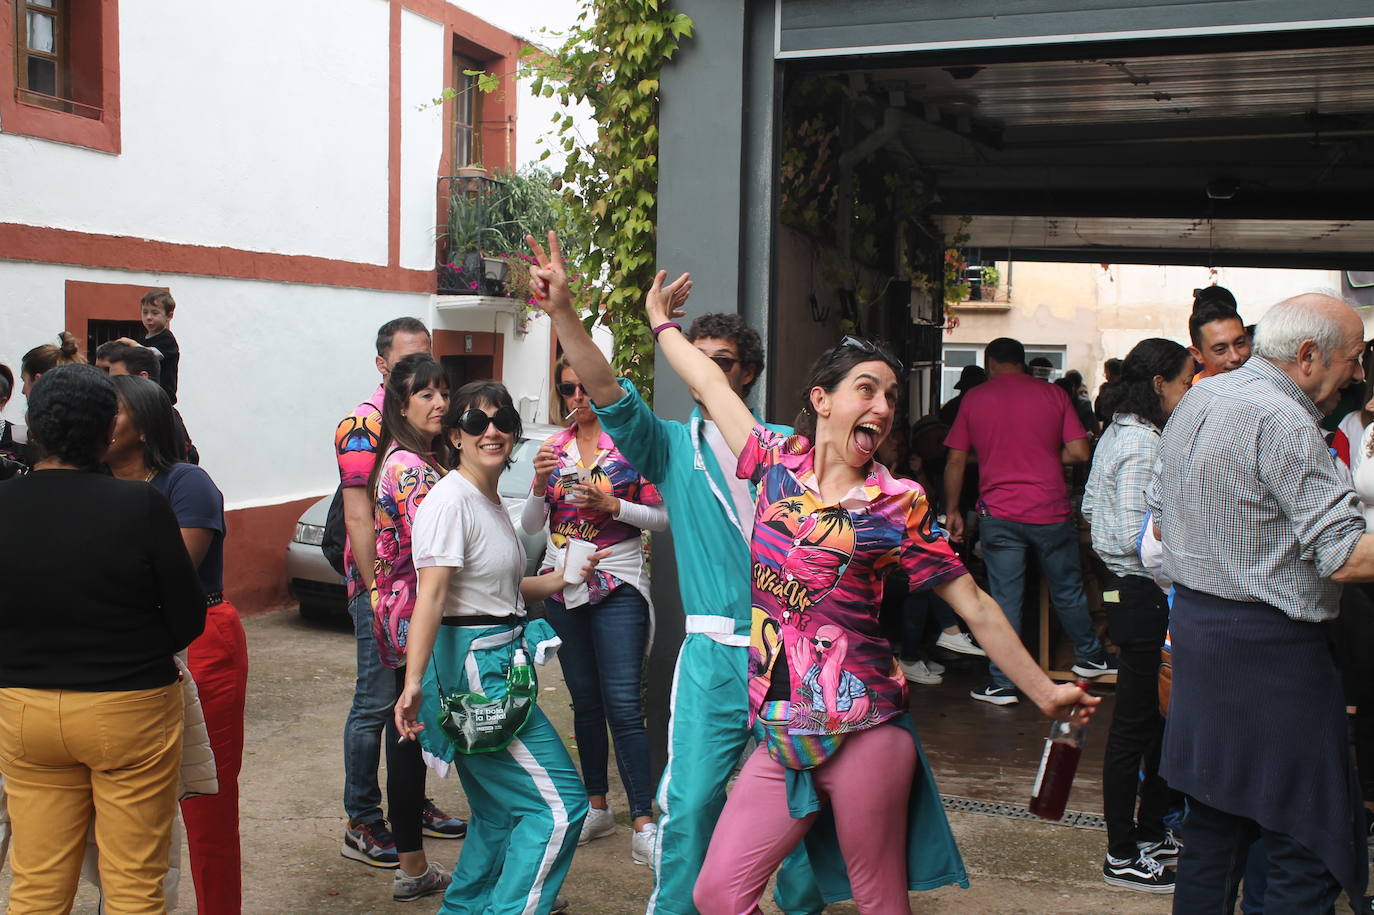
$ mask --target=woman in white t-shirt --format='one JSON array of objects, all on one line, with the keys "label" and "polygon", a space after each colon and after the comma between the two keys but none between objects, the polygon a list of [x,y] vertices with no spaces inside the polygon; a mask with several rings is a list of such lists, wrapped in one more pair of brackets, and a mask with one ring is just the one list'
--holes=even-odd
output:
[{"label": "woman in white t-shirt", "polygon": [[[527,618],[525,602],[538,602],[565,587],[562,568],[524,578],[525,550],[498,496],[497,483],[521,431],[520,418],[504,385],[491,381],[466,384],[453,395],[442,428],[457,452],[457,469],[436,483],[417,512],[412,533],[412,551],[419,589],[410,624],[406,681],[394,715],[400,734],[420,741],[427,762],[442,775],[456,767],[472,810],[468,834],[440,912],[517,911],[546,915],[551,911],[576,847],[588,806],[584,786],[555,728],[536,705],[524,727],[505,749],[481,754],[459,755],[439,727],[440,692],[469,691],[497,700],[506,693],[506,678],[518,647],[543,665],[559,643],[547,622]],[[582,574],[592,571],[601,554],[594,554]]]}]

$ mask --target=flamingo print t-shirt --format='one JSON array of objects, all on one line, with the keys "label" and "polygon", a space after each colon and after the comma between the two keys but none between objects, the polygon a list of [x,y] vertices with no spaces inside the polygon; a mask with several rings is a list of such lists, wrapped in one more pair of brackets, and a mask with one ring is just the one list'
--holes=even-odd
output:
[{"label": "flamingo print t-shirt", "polygon": [[923,490],[915,482],[896,478],[874,461],[864,483],[836,503],[827,503],[820,494],[813,467],[813,453],[805,437],[784,437],[757,424],[738,460],[737,475],[758,484],[759,492],[751,543],[752,615],[749,678],[751,724],[768,694],[776,662],[784,651],[789,674],[790,734],[836,734],[870,728],[906,710],[906,682],[879,627],[878,613],[888,572],[901,568],[912,590],[927,588],[967,573],[936,524]]},{"label": "flamingo print t-shirt", "polygon": [[[370,397],[341,420],[336,429],[335,438],[336,459],[340,477],[340,485],[345,488],[367,486],[376,460],[381,428],[381,412],[384,401],[384,386],[380,384]],[[348,598],[350,602],[359,594],[365,591],[364,581],[358,571],[351,544],[346,539],[344,558]]]},{"label": "flamingo print t-shirt", "polygon": [[394,446],[388,451],[378,476],[374,516],[376,540],[375,585],[371,593],[375,637],[383,665],[392,668],[404,666],[409,623],[416,600],[417,576],[412,554],[412,529],[416,514],[424,498],[440,477],[439,472],[417,454]]},{"label": "flamingo print t-shirt", "polygon": [[[661,504],[662,499],[653,484],[644,479],[616,448],[610,437],[603,431],[598,439],[596,456],[590,461],[579,460],[576,442],[577,426],[574,425],[554,436],[552,440],[559,467],[589,467],[588,484],[617,498],[645,505]],[[570,537],[594,543],[598,550],[632,538],[637,541],[641,533],[640,529],[620,521],[606,512],[582,507],[572,501],[559,473],[555,471],[549,478],[545,495],[549,510],[549,537],[554,547],[562,549]],[[589,602],[595,604],[624,582],[598,568],[587,582]],[[556,602],[565,600],[561,591],[551,596]],[[543,572],[552,569],[546,562]]]}]

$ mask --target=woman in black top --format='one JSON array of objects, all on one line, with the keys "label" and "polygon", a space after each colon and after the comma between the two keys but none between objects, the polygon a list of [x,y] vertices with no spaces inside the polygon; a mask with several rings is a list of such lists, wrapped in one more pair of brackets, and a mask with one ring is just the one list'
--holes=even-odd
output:
[{"label": "woman in black top", "polygon": [[201,634],[205,618],[205,598],[167,499],[146,483],[116,480],[96,470],[113,433],[117,401],[111,381],[93,367],[72,364],[47,370],[29,393],[27,424],[39,457],[31,474],[0,485],[0,555],[6,564],[0,578],[0,775],[4,776],[12,828],[10,905],[12,911],[68,911],[72,904],[88,826],[94,821],[106,905],[110,911],[160,911],[181,757],[183,701],[172,656]]},{"label": "woman in black top", "polygon": [[206,595],[206,630],[188,647],[186,661],[197,687],[210,738],[219,793],[181,801],[199,915],[236,915],[241,909],[241,856],[238,779],[242,761],[248,661],[245,633],[237,610],[223,595],[225,523],[222,494],[204,469],[184,461],[172,405],[166,391],[148,377],[116,375],[110,377],[119,398],[119,411],[105,461],[115,478],[148,482],[168,498]]}]

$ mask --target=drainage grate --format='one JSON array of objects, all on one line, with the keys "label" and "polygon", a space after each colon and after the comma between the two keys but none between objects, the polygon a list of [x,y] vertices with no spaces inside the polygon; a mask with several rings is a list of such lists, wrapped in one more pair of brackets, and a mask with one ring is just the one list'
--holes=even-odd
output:
[{"label": "drainage grate", "polygon": [[[1052,823],[1033,814],[1024,806],[949,795],[941,795],[945,810],[966,812],[975,814]],[[1071,810],[1065,812],[1064,817],[1055,825],[1105,830],[1105,820],[1101,815]]]}]

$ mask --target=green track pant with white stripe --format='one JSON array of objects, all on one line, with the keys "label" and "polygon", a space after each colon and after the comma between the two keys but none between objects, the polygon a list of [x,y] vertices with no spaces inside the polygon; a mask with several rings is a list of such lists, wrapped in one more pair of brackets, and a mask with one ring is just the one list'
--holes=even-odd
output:
[{"label": "green track pant with white stripe", "polygon": [[[692,898],[693,888],[726,798],[726,787],[749,738],[747,675],[748,647],[723,645],[700,633],[686,634],[675,669],[670,702],[668,761],[656,797],[661,812],[654,864],[655,884],[645,915],[699,915]],[[780,868],[774,900],[787,915],[810,915],[821,912],[825,905],[815,885],[804,847],[800,845]]]},{"label": "green track pant with white stripe", "polygon": [[[427,753],[449,761],[457,770],[471,810],[467,834],[440,915],[548,915],[569,868],[587,810],[586,790],[557,731],[537,705],[520,734],[502,751],[472,755],[456,754],[437,728],[439,686],[434,673],[437,665],[444,688],[450,691],[466,689],[496,699],[505,694],[506,677],[517,642],[514,630],[506,627],[441,627],[424,684],[421,718],[425,725],[422,737]],[[543,638],[536,635],[546,624],[541,620],[530,623],[527,640],[532,645]]]}]

